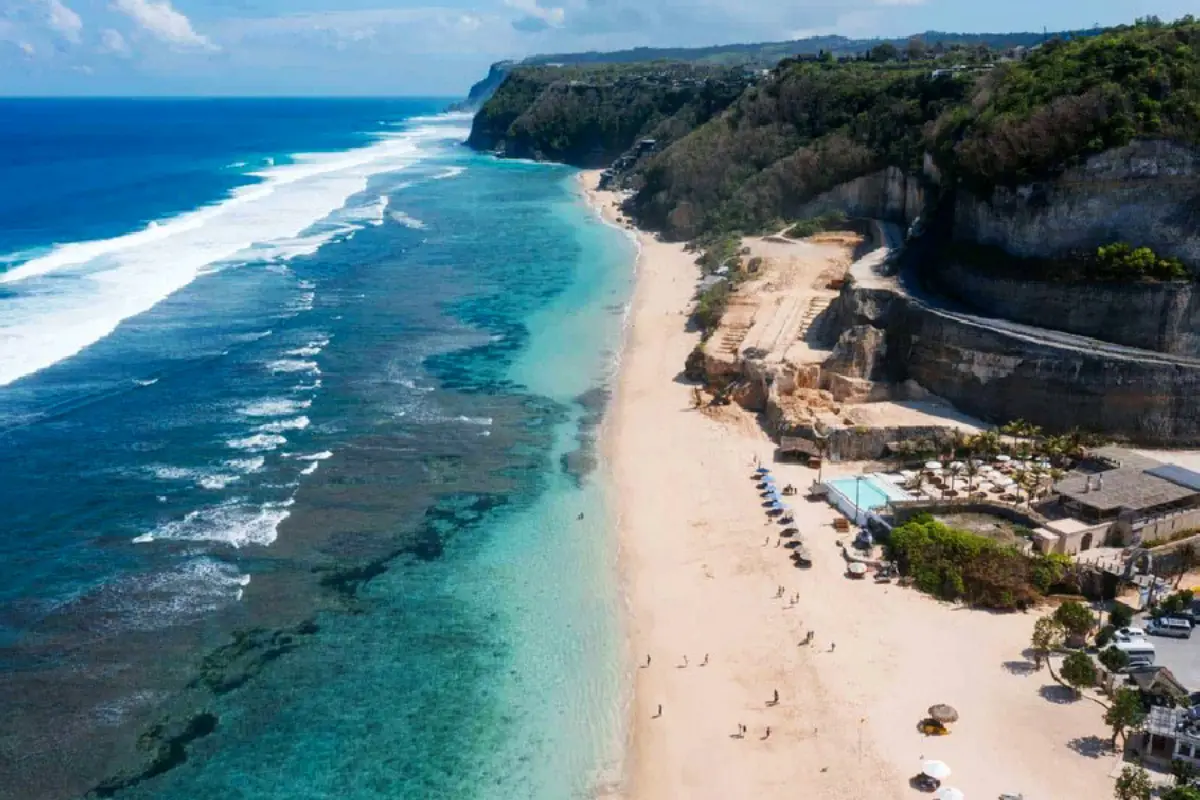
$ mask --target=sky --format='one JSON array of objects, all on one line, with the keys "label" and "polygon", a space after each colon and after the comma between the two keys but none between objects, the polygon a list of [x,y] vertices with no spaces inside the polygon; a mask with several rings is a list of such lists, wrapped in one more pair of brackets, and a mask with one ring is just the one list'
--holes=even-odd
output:
[{"label": "sky", "polygon": [[776,41],[833,33],[855,38],[902,36],[928,30],[974,32],[1062,30],[1130,22],[1139,16],[1156,15],[1165,20],[1200,11],[1198,0],[745,0],[0,0],[0,95],[364,95],[459,96],[495,61],[540,53],[622,49],[639,46],[695,46],[741,42]]}]

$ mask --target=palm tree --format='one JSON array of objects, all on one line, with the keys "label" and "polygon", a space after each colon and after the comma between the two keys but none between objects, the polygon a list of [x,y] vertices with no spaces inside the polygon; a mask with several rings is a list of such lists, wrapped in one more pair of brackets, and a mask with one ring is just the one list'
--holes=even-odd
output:
[{"label": "palm tree", "polygon": [[1024,486],[1029,474],[1024,468],[1019,468],[1013,472],[1013,477],[1016,487],[1016,500],[1014,505],[1019,505],[1021,501],[1021,490]]},{"label": "palm tree", "polygon": [[967,476],[968,484],[968,494],[972,493],[974,489],[974,482],[979,473],[981,468],[979,462],[971,456],[966,463],[964,470]]}]

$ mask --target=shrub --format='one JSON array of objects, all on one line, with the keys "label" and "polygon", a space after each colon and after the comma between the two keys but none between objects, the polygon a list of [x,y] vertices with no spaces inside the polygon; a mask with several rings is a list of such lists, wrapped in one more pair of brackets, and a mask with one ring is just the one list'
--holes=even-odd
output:
[{"label": "shrub", "polygon": [[[1048,594],[1053,587],[1061,583],[1071,563],[1070,558],[1063,554],[1054,553],[1035,557],[1032,561],[1030,572],[1031,582],[1040,594]],[[1020,535],[1027,531],[1032,535],[1028,528],[1023,528],[1016,532]]]},{"label": "shrub", "polygon": [[1037,594],[1030,581],[1030,560],[1014,548],[1001,545],[990,539],[965,531],[950,528],[926,515],[921,515],[893,530],[889,545],[892,556],[920,590],[947,600],[961,600],[972,605],[1001,609],[1023,608],[1035,601]]},{"label": "shrub", "polygon": [[789,238],[796,239],[806,238],[823,232],[839,230],[845,230],[848,226],[848,217],[844,212],[834,211],[815,217],[797,222],[788,229],[784,235]]},{"label": "shrub", "polygon": [[717,328],[727,306],[730,292],[729,280],[721,280],[704,290],[698,297],[692,317],[695,323],[701,330],[706,339]]},{"label": "shrub", "polygon": [[1113,625],[1109,624],[1102,627],[1098,632],[1095,638],[1095,645],[1102,648],[1108,645],[1112,640],[1115,633],[1116,629]]}]

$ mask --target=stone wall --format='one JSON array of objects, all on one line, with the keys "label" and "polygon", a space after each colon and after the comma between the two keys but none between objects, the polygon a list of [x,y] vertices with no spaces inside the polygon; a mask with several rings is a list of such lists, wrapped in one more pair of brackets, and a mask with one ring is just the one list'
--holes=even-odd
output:
[{"label": "stone wall", "polygon": [[924,205],[925,195],[921,180],[894,167],[890,168],[849,181],[819,195],[801,206],[794,217],[802,219],[815,217],[833,211],[841,211],[850,216],[885,220],[906,225],[910,224],[920,215]]},{"label": "stone wall", "polygon": [[1089,249],[1118,240],[1152,248],[1161,255],[1178,257],[1200,274],[1200,150],[1167,141],[1140,141],[1093,156],[1055,181],[997,190],[987,199],[960,192],[955,202],[954,238],[1003,247],[1009,252],[1024,257],[1059,257],[1074,250]]},{"label": "stone wall", "polygon": [[1192,283],[1095,284],[1072,284],[1022,281],[991,276],[953,263],[929,273],[940,290],[982,314],[1051,329],[1065,331],[1123,345],[1179,355],[1200,356],[1200,294]]}]

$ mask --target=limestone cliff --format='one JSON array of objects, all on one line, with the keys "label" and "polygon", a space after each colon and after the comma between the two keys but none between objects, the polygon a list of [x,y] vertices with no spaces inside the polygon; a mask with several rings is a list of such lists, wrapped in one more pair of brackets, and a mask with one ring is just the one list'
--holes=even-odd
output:
[{"label": "limestone cliff", "polygon": [[954,237],[958,239],[998,246],[1017,256],[1051,258],[1117,241],[1149,247],[1161,255],[1179,258],[1200,275],[1200,148],[1163,140],[1142,140],[1092,156],[1055,180],[1009,188],[1000,187],[985,199],[960,191],[955,201]]}]

